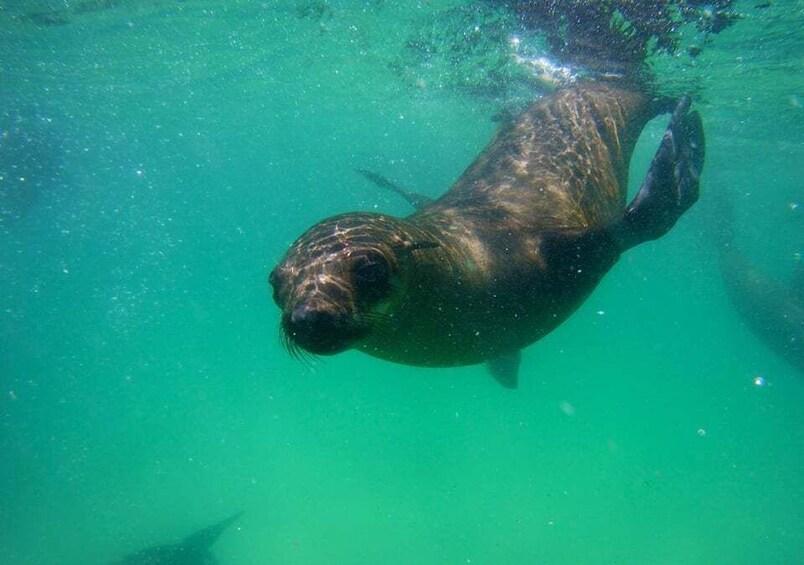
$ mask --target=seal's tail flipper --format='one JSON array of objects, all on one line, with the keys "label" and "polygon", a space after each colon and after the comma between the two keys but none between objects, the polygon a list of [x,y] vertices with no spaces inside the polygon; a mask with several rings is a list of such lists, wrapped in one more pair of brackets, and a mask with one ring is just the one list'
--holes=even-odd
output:
[{"label": "seal's tail flipper", "polygon": [[638,192],[619,222],[616,230],[622,251],[646,241],[656,239],[667,233],[688,208],[698,200],[701,169],[704,163],[705,145],[704,133],[701,119],[697,111],[689,112],[690,99],[685,95],[678,103],[645,178]]}]

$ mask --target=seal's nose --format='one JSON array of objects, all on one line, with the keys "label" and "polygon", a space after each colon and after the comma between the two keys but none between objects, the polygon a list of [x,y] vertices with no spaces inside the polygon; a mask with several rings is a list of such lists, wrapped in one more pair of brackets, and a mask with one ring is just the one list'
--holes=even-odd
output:
[{"label": "seal's nose", "polygon": [[316,326],[323,326],[334,325],[334,318],[330,313],[312,308],[305,303],[296,307],[292,312],[290,316],[290,323],[295,327],[302,329],[311,329]]},{"label": "seal's nose", "polygon": [[300,304],[284,317],[283,322],[284,330],[293,342],[312,353],[321,354],[331,354],[341,351],[346,348],[343,324],[339,316],[327,310],[319,309],[306,304]]}]

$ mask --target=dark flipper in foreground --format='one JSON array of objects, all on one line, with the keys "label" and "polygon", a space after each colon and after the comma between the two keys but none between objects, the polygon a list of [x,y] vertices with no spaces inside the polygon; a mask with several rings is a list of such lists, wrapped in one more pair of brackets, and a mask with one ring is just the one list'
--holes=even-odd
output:
[{"label": "dark flipper in foreground", "polygon": [[179,543],[152,547],[125,557],[121,560],[114,562],[114,565],[213,565],[217,562],[211,552],[212,547],[222,533],[236,521],[243,513],[241,512],[205,528],[189,536]]}]

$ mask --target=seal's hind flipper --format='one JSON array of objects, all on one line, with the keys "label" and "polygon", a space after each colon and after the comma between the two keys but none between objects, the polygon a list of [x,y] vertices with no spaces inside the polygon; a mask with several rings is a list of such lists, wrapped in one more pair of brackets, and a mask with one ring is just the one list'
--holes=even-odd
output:
[{"label": "seal's hind flipper", "polygon": [[705,145],[703,127],[698,112],[689,112],[690,100],[686,95],[678,103],[645,178],[638,192],[616,227],[616,233],[623,251],[645,241],[656,239],[667,233],[688,208],[699,199],[699,180],[704,161]]},{"label": "seal's hind flipper", "polygon": [[517,388],[518,384],[518,372],[521,361],[521,351],[516,351],[488,361],[487,366],[489,371],[496,381],[506,388],[513,389]]}]

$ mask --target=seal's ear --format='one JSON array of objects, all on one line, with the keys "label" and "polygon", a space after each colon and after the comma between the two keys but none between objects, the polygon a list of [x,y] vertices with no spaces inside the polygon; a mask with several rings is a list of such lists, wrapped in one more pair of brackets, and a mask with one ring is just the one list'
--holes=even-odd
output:
[{"label": "seal's ear", "polygon": [[403,254],[408,254],[414,252],[412,251],[427,249],[433,249],[440,246],[439,242],[424,240],[415,241],[408,240],[394,244],[393,248],[396,253]]},{"label": "seal's ear", "polygon": [[433,241],[421,240],[423,241],[419,241],[409,242],[409,249],[410,251],[426,249],[432,249],[437,248],[441,245],[437,242]]}]

